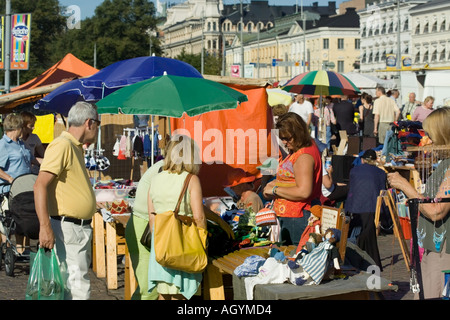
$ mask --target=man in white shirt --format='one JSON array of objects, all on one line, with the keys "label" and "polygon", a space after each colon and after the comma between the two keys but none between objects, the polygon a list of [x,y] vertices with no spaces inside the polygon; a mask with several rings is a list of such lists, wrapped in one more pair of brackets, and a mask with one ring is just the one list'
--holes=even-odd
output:
[{"label": "man in white shirt", "polygon": [[312,103],[306,100],[303,94],[298,94],[296,97],[296,102],[290,105],[289,112],[293,112],[299,114],[305,122],[308,128],[310,127],[311,122],[314,111]]}]

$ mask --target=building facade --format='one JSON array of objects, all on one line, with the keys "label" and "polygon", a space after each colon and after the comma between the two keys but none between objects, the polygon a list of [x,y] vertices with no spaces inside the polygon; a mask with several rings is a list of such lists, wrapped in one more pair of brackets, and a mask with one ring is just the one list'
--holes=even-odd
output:
[{"label": "building facade", "polygon": [[[344,14],[331,16],[321,15],[305,11],[303,16],[299,13],[284,18],[276,19],[273,28],[264,32],[244,37],[244,52],[245,70],[252,70],[244,76],[254,78],[268,78],[283,82],[302,72],[327,69],[344,73],[352,71],[359,66],[360,46],[359,39],[359,17],[354,8],[348,8]],[[233,68],[240,64],[242,47],[238,36],[226,52],[226,75],[233,75]]]},{"label": "building facade", "polygon": [[446,0],[434,0],[414,7],[409,10],[411,22],[411,52],[413,64],[413,68],[441,68],[450,66],[450,1]]},{"label": "building facade", "polygon": [[[412,41],[411,30],[413,26],[409,12],[411,8],[426,2],[428,0],[406,0],[398,2],[398,0],[382,0],[367,4],[366,8],[358,11],[360,19],[361,73],[366,73],[381,77],[391,78],[396,77],[398,72],[394,70],[398,67],[396,58],[399,51],[401,57],[408,59],[412,59]],[[395,69],[392,71],[387,71],[387,69]]]},{"label": "building facade", "polygon": [[[301,11],[300,6],[270,6],[268,0],[236,1],[236,5],[225,5],[222,0],[188,0],[183,3],[175,5],[166,9],[166,22],[159,26],[160,31],[162,48],[165,56],[174,58],[183,51],[192,54],[198,54],[202,52],[202,48],[210,54],[224,55],[227,47],[234,47],[243,38],[246,46],[246,39],[273,29],[275,19],[292,15]],[[335,1],[329,1],[328,6],[319,6],[317,1],[308,6],[303,7],[304,11],[311,12],[319,16],[326,16],[335,15],[337,10]],[[244,63],[250,60],[250,54],[246,48],[247,56]],[[239,54],[239,65],[242,58],[242,49]],[[272,52],[272,57],[277,56]]]}]

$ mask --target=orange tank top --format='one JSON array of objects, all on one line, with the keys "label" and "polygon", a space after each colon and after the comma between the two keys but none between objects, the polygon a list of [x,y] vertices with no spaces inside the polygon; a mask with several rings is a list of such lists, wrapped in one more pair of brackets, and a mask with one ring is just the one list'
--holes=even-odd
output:
[{"label": "orange tank top", "polygon": [[279,217],[297,217],[299,218],[303,216],[303,209],[309,210],[311,201],[315,199],[320,199],[322,183],[322,163],[320,153],[314,141],[310,147],[306,147],[299,150],[292,154],[289,154],[285,159],[281,161],[278,167],[276,177],[276,185],[280,187],[292,187],[296,185],[294,174],[294,164],[300,155],[304,154],[308,154],[312,156],[314,160],[313,185],[313,191],[308,199],[301,201],[293,201],[277,197],[274,202],[274,206],[273,208]]}]

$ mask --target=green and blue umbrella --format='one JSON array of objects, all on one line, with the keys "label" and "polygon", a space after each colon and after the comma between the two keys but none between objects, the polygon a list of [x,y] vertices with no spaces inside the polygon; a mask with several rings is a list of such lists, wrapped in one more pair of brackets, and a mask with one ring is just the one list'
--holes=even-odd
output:
[{"label": "green and blue umbrella", "polygon": [[186,114],[189,116],[193,116],[212,111],[230,109],[235,109],[239,103],[244,102],[248,100],[246,95],[225,85],[209,80],[202,78],[185,77],[165,74],[161,76],[139,82],[120,89],[110,94],[96,103],[99,114],[109,113],[114,114],[120,113],[138,115],[155,115],[179,118]]}]

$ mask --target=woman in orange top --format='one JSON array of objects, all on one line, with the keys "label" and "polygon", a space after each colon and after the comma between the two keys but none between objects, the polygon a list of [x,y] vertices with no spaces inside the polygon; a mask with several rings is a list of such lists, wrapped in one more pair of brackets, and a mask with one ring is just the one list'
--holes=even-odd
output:
[{"label": "woman in orange top", "polygon": [[277,214],[280,223],[281,231],[281,241],[285,241],[285,245],[293,244],[298,245],[302,234],[307,225],[310,214],[309,210],[312,202],[317,200],[317,204],[320,204],[321,189],[322,181],[322,165],[320,153],[303,119],[295,113],[289,112],[279,118],[275,128],[279,130],[279,137],[289,151],[288,155],[285,159],[281,160],[277,170],[276,180],[266,185],[264,192],[265,197],[274,197],[274,210]]}]

